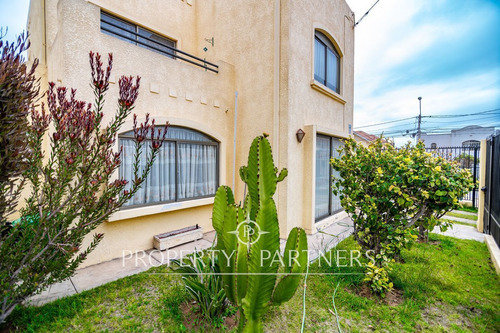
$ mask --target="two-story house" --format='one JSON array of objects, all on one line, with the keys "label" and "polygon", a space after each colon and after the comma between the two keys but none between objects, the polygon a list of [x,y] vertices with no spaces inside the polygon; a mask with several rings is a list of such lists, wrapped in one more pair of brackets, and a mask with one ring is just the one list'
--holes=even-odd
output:
[{"label": "two-story house", "polygon": [[[153,235],[199,224],[206,231],[211,231],[211,211],[216,188],[223,184],[235,187],[236,198],[243,198],[244,184],[239,180],[238,169],[247,162],[248,147],[255,136],[268,132],[273,149],[275,163],[279,168],[288,167],[289,175],[278,187],[276,198],[282,236],[295,226],[303,227],[308,233],[314,233],[323,226],[344,216],[338,198],[332,194],[330,159],[343,138],[350,136],[353,119],[354,40],[354,15],[344,0],[149,0],[31,0],[28,27],[32,44],[28,59],[40,58],[39,72],[44,89],[49,81],[78,89],[77,99],[92,101],[94,97],[88,86],[90,78],[87,52],[114,53],[113,76],[104,118],[112,117],[118,92],[117,81],[121,74],[142,76],[140,94],[134,111],[142,119],[148,112],[158,123],[171,122],[168,138],[152,172],[143,187],[131,201],[96,230],[105,234],[103,241],[89,257],[85,266],[121,256],[123,250],[143,250],[152,248]],[[118,177],[129,177],[132,120],[128,119],[116,144],[124,147],[124,159]]]}]

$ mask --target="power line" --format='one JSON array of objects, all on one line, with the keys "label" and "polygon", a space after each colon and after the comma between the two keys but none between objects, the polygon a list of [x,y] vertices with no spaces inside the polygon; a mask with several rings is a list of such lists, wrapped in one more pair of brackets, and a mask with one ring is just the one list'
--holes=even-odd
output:
[{"label": "power line", "polygon": [[498,109],[494,109],[480,112],[468,114],[447,115],[435,115],[423,116],[421,117],[430,118],[447,118],[462,117],[478,115],[488,113],[494,113],[498,111],[500,111],[500,108],[496,108]]},{"label": "power line", "polygon": [[379,123],[368,125],[361,126],[354,128],[357,129],[363,128],[376,126],[391,123],[398,122],[402,121],[417,118],[415,117],[411,117],[407,118],[401,119],[390,121]]},{"label": "power line", "polygon": [[[467,114],[445,115],[434,115],[422,116],[422,118],[449,118],[462,117],[473,116],[477,115],[492,116],[496,115],[496,113],[500,111],[500,107],[496,109],[489,110],[473,113]],[[378,126],[392,123],[399,122],[411,119],[415,119],[419,117],[418,116],[414,116],[414,117],[405,118],[389,121],[355,127],[354,130],[356,130],[362,128]]]},{"label": "power line", "polygon": [[355,23],[354,27],[356,27],[369,13],[375,6],[380,0],[377,0],[364,15],[359,19],[357,23]]}]

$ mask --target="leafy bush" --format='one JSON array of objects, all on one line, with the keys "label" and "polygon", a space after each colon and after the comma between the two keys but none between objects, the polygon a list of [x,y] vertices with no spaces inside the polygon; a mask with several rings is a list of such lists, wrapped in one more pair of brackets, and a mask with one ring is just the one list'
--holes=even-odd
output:
[{"label": "leafy bush", "polygon": [[208,320],[214,322],[222,318],[228,308],[229,302],[227,298],[223,287],[223,283],[218,261],[218,257],[214,255],[210,256],[203,255],[199,255],[195,252],[194,254],[186,257],[181,260],[172,260],[175,272],[182,274],[182,280],[189,295],[198,304],[201,314]]},{"label": "leafy bush", "polygon": [[[2,211],[0,225],[2,232],[0,239],[0,322],[4,321],[14,308],[28,297],[42,291],[50,285],[64,280],[73,275],[77,267],[98,244],[102,238],[103,234],[95,234],[89,245],[82,249],[83,239],[133,196],[147,176],[166,134],[166,130],[155,132],[154,122],[147,117],[145,123],[138,125],[134,115],[134,132],[137,141],[134,159],[135,179],[127,188],[127,181],[120,179],[113,180],[113,175],[121,163],[121,150],[115,153],[113,149],[120,128],[133,109],[138,95],[140,78],[120,77],[118,109],[114,117],[108,125],[102,125],[104,97],[108,89],[113,56],[109,54],[108,65],[104,68],[99,54],[89,53],[95,100],[94,105],[76,99],[76,91],[50,83],[47,95],[47,110],[43,103],[40,109],[33,106],[38,90],[38,84],[34,77],[34,66],[28,72],[19,54],[29,46],[21,37],[16,47],[8,44],[3,45],[0,67],[0,89],[2,118],[12,120],[13,124],[2,128],[2,150],[12,152],[2,156],[0,168],[13,168],[13,172],[2,174],[0,193]],[[24,207],[19,210],[21,217],[12,226],[7,215],[17,206],[18,194],[24,188],[29,192]],[[152,148],[144,167],[140,168],[140,155],[147,136],[152,139]],[[48,141],[50,148],[48,152],[44,150],[44,141]],[[30,121],[25,120],[29,109]],[[12,184],[16,184],[17,188],[12,191]]]},{"label": "leafy bush", "polygon": [[415,237],[415,226],[419,227],[421,239],[425,232],[437,225],[446,228],[446,223],[437,220],[448,211],[459,206],[459,198],[473,187],[468,170],[462,170],[454,163],[426,152],[422,141],[412,148],[409,144],[400,149],[384,144],[381,138],[366,148],[352,139],[345,140],[345,145],[338,149],[342,156],[331,161],[332,167],[339,172],[339,177],[335,178],[333,191],[340,196],[341,204],[354,221],[354,237],[364,251],[374,251],[375,265],[379,268],[386,267]]},{"label": "leafy bush", "polygon": [[364,281],[369,283],[371,289],[376,293],[385,298],[385,294],[393,289],[393,284],[389,278],[389,273],[391,270],[390,266],[382,267],[378,267],[370,261],[367,265],[366,270]]}]

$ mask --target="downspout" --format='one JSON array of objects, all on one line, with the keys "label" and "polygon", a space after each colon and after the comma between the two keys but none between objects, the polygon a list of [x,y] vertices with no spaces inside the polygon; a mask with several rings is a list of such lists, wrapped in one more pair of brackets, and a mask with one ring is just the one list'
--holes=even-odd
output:
[{"label": "downspout", "polygon": [[280,119],[279,115],[280,103],[279,99],[280,97],[280,27],[281,20],[280,19],[281,14],[280,9],[280,0],[275,0],[274,19],[274,83],[273,88],[274,92],[273,109],[273,121],[274,125],[273,132],[273,142],[274,160],[279,168],[279,159],[280,153],[279,149],[280,135],[279,131],[280,129]]},{"label": "downspout", "polygon": [[[273,98],[273,126],[274,124],[273,133],[273,145],[274,159],[277,167],[280,168],[280,96],[280,47],[281,43],[280,39],[281,27],[281,0],[275,0],[274,17],[274,57]],[[280,199],[279,201],[280,191],[276,191],[277,212],[280,213]]]},{"label": "downspout", "polygon": [[238,91],[235,91],[235,100],[234,119],[234,123],[233,144],[233,160],[232,181],[232,189],[234,193],[235,191],[235,179],[236,159],[236,148],[237,128],[237,107]]},{"label": "downspout", "polygon": [[44,63],[45,69],[47,66],[47,40],[46,36],[47,36],[46,30],[47,32],[46,13],[46,0],[42,0],[43,12],[43,38],[44,53],[43,55],[44,59]]}]

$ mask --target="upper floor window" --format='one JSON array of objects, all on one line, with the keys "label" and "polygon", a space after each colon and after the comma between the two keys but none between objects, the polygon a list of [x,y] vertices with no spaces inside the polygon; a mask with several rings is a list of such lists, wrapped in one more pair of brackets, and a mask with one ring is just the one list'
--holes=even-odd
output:
[{"label": "upper floor window", "polygon": [[314,60],[314,79],[336,92],[340,94],[340,56],[333,44],[324,34],[318,31],[315,31]]},{"label": "upper floor window", "polygon": [[[132,206],[171,202],[214,196],[217,189],[219,176],[218,165],[219,144],[215,140],[204,134],[191,129],[169,126],[167,134],[167,139],[163,144],[150,172],[144,183],[134,196],[124,206]],[[120,178],[128,180],[130,185],[134,174],[133,165],[136,144],[134,139],[133,130],[119,135],[119,144],[123,146],[122,163],[119,170]],[[146,157],[150,152],[150,145],[146,144],[142,150],[140,168],[144,168],[146,161]]]},{"label": "upper floor window", "polygon": [[107,34],[151,50],[160,53],[174,59],[176,43],[172,40],[132,23],[107,13],[101,11],[101,31]]}]

